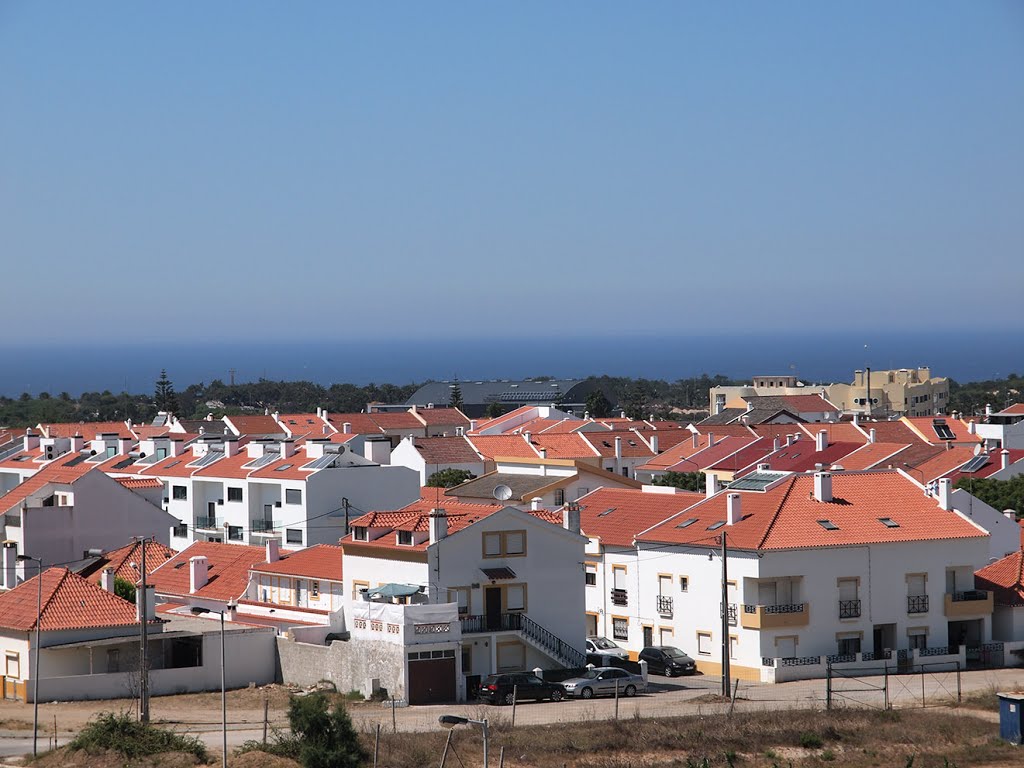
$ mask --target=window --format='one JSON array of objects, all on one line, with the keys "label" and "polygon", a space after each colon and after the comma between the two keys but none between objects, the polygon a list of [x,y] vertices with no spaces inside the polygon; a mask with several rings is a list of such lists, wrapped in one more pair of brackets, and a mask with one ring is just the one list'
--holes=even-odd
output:
[{"label": "window", "polygon": [[628,618],[613,617],[612,621],[613,639],[616,640],[628,641]]},{"label": "window", "polygon": [[705,655],[711,655],[712,651],[712,634],[708,632],[697,631],[697,644],[698,654]]},{"label": "window", "polygon": [[581,498],[589,493],[589,488],[583,487],[579,487],[576,492],[576,497],[577,499]]},{"label": "window", "polygon": [[320,592],[320,582],[317,580],[312,580],[310,583],[310,597],[315,599],[319,598]]},{"label": "window", "polygon": [[243,528],[240,526],[228,526],[228,539],[234,541],[243,541]]},{"label": "window", "polygon": [[172,487],[172,498],[175,500],[187,500],[188,497],[187,492],[187,486],[182,486],[176,485]]},{"label": "window", "polygon": [[506,531],[504,532],[487,532],[482,535],[484,557],[503,557],[521,556],[526,554],[526,531]]},{"label": "window", "polygon": [[5,676],[11,678],[20,679],[20,653],[8,651],[5,656]]},{"label": "window", "polygon": [[363,581],[357,581],[355,579],[352,583],[352,600],[359,600],[363,599],[365,593],[369,588],[369,582]]},{"label": "window", "polygon": [[554,492],[554,506],[561,506],[565,504],[565,493],[564,489],[556,489]]},{"label": "window", "polygon": [[729,649],[730,659],[736,660],[738,651],[739,638],[734,635],[730,635],[729,640]]},{"label": "window", "polygon": [[909,629],[908,634],[910,649],[923,650],[927,649],[927,630],[923,629]]},{"label": "window", "polygon": [[352,532],[353,540],[358,541],[368,541],[368,532],[366,527],[360,526],[356,526],[358,527],[353,527]]},{"label": "window", "polygon": [[285,489],[285,502],[289,504],[302,504],[302,491],[299,489]]},{"label": "window", "polygon": [[227,500],[230,502],[241,502],[243,499],[243,492],[241,487],[227,487]]},{"label": "window", "polygon": [[680,592],[688,592],[688,576],[680,576],[679,579]]},{"label": "window", "polygon": [[853,655],[861,652],[861,638],[859,634],[856,635],[841,635],[837,636],[837,653],[840,655]]},{"label": "window", "polygon": [[286,529],[286,543],[293,544],[302,544],[302,531],[299,529]]},{"label": "window", "polygon": [[470,674],[472,671],[472,645],[465,645],[461,647],[462,669],[463,674]]},{"label": "window", "polygon": [[672,576],[665,574],[659,574],[658,579],[658,596],[668,596],[671,594]]},{"label": "window", "polygon": [[674,639],[674,632],[672,628],[663,627],[659,627],[659,645],[673,645]]},{"label": "window", "polygon": [[179,537],[183,538],[188,536],[188,528],[186,524],[178,522],[179,524],[172,527],[172,537]]},{"label": "window", "polygon": [[496,649],[497,662],[498,672],[521,670],[526,666],[525,647],[517,641],[506,643],[498,643]]},{"label": "window", "polygon": [[585,563],[585,586],[596,586],[597,582],[597,565],[590,563]]},{"label": "window", "polygon": [[397,532],[397,544],[405,546],[411,546],[413,543],[413,534],[411,531],[401,530]]},{"label": "window", "polygon": [[526,589],[525,585],[510,585],[505,589],[506,603],[506,610],[510,612],[515,612],[524,611],[526,607]]}]

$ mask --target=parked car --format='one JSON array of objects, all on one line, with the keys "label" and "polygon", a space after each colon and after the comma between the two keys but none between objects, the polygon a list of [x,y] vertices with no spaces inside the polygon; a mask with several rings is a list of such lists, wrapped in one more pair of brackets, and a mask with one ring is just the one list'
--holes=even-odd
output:
[{"label": "parked car", "polygon": [[670,677],[678,675],[691,675],[696,673],[696,665],[694,660],[678,648],[671,646],[650,646],[642,649],[638,657],[641,660],[647,662],[649,673],[663,675]]},{"label": "parked car", "polygon": [[607,656],[616,656],[623,659],[629,659],[629,652],[620,647],[613,641],[605,637],[597,636],[591,636],[586,639],[586,653]]},{"label": "parked car", "polygon": [[600,695],[616,695],[616,689],[621,696],[632,697],[639,691],[646,691],[647,683],[641,675],[632,673],[620,668],[612,667],[602,667],[588,670],[578,677],[568,679],[562,682],[566,696],[587,699]]},{"label": "parked car", "polygon": [[512,704],[514,696],[517,701],[550,699],[552,701],[561,701],[566,693],[560,683],[549,682],[529,673],[507,673],[490,675],[481,682],[477,697],[492,704]]}]

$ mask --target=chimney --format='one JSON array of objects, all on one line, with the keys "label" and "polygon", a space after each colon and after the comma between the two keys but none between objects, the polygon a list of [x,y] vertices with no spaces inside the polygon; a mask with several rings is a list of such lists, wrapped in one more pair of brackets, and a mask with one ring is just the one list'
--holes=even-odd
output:
[{"label": "chimney", "polygon": [[529,444],[532,444],[532,433],[529,431],[524,431],[523,436],[524,440]]},{"label": "chimney", "polygon": [[787,433],[786,438],[785,446],[788,447],[792,445],[794,437],[792,434],[788,434]]},{"label": "chimney", "polygon": [[547,458],[547,449],[542,447],[538,449],[540,456],[543,460]]},{"label": "chimney", "polygon": [[816,452],[822,452],[826,450],[829,444],[827,430],[820,430],[816,436]]},{"label": "chimney", "polygon": [[758,471],[766,471],[770,470],[770,463],[766,462],[758,463],[757,466]]},{"label": "chimney", "polygon": [[695,450],[699,448],[699,444],[700,436],[698,432],[694,432],[692,436],[692,448]]},{"label": "chimney", "polygon": [[414,414],[418,413],[418,408],[416,404],[413,404],[410,410]]},{"label": "chimney", "polygon": [[117,446],[118,455],[126,455],[130,452],[133,441],[131,437],[118,437]]},{"label": "chimney", "polygon": [[875,443],[877,440],[877,432],[875,428],[870,428],[869,433],[869,443]]},{"label": "chimney", "polygon": [[828,472],[816,472],[814,475],[814,498],[820,502],[833,502],[832,479],[832,475]]},{"label": "chimney", "polygon": [[352,426],[350,422],[344,422],[342,425],[342,434],[351,434],[352,430]]},{"label": "chimney", "polygon": [[434,544],[447,537],[448,528],[448,524],[446,512],[443,508],[436,508],[431,511],[429,518],[429,538],[430,544]]},{"label": "chimney", "polygon": [[144,592],[140,587],[136,592],[136,619],[141,623],[144,619],[147,623],[155,620],[155,598],[154,585],[148,583]]},{"label": "chimney", "polygon": [[323,421],[328,422],[329,422],[329,415],[328,411],[325,407],[321,412],[321,417]]},{"label": "chimney", "polygon": [[992,414],[992,407],[990,404],[986,404],[985,407],[985,416],[987,420]]},{"label": "chimney", "polygon": [[541,510],[541,506],[543,499],[540,497],[533,497],[531,500],[531,511],[537,511]]},{"label": "chimney", "polygon": [[1006,518],[1012,521],[1016,522],[1016,514],[1015,510],[1011,509],[1006,509],[1003,513]]},{"label": "chimney", "polygon": [[183,440],[171,438],[168,442],[168,456],[173,457],[180,456],[183,445]]},{"label": "chimney", "polygon": [[40,441],[39,435],[32,433],[31,429],[27,429],[24,438],[24,443],[23,447],[24,451],[31,451],[39,447]]},{"label": "chimney", "polygon": [[715,442],[715,437],[713,432],[708,432],[707,439],[708,437],[708,447],[710,447],[714,446]]},{"label": "chimney", "polygon": [[238,454],[239,448],[238,440],[235,438],[226,436],[223,442],[224,452],[225,457],[232,457]]},{"label": "chimney", "polygon": [[195,556],[189,559],[190,587],[190,594],[193,594],[205,586],[208,579],[208,559],[204,556]]},{"label": "chimney", "polygon": [[968,430],[969,434],[976,434],[976,422],[972,418],[968,424]]},{"label": "chimney", "polygon": [[[385,436],[376,436],[367,438],[364,443],[364,457],[375,464],[384,465],[389,465],[391,456],[391,444],[390,439]],[[410,435],[410,445],[415,445],[415,439]]]},{"label": "chimney", "polygon": [[741,505],[741,494],[733,492],[728,494],[727,499],[727,524],[731,526],[739,522],[742,516]]},{"label": "chimney", "polygon": [[84,439],[82,435],[76,434],[70,438],[69,450],[73,453],[80,452],[84,447]]},{"label": "chimney", "polygon": [[618,436],[614,438],[614,454],[616,459],[622,459],[622,438]]},{"label": "chimney", "polygon": [[706,495],[709,497],[715,495],[720,490],[717,473],[708,473],[706,476]]},{"label": "chimney", "polygon": [[620,410],[620,417],[621,419],[625,419],[626,417],[626,413],[624,410]]},{"label": "chimney", "polygon": [[18,552],[16,543],[12,541],[5,541],[0,549],[0,581],[7,589],[11,589],[16,585],[17,563],[17,556]]},{"label": "chimney", "polygon": [[577,534],[581,532],[580,512],[579,505],[575,503],[569,503],[564,506],[562,510],[562,524],[565,529]]},{"label": "chimney", "polygon": [[288,458],[294,455],[295,449],[295,445],[294,441],[290,439],[280,441],[280,458]]},{"label": "chimney", "polygon": [[859,426],[860,418],[859,412],[854,412],[852,418],[852,422],[855,427]]},{"label": "chimney", "polygon": [[316,409],[316,415],[319,419],[321,417],[322,411],[321,407],[318,406]]},{"label": "chimney", "polygon": [[750,402],[749,399],[746,403],[746,411],[749,412],[753,410],[754,409],[754,405],[751,400]]},{"label": "chimney", "polygon": [[777,452],[781,447],[781,440],[777,435],[773,440],[773,446],[772,448],[773,452]]},{"label": "chimney", "polygon": [[950,478],[940,478],[938,482],[938,495],[939,505],[941,509],[948,511],[952,509],[951,502],[952,484]]},{"label": "chimney", "polygon": [[469,422],[469,430],[472,432],[476,431],[478,423],[476,419],[471,419]]},{"label": "chimney", "polygon": [[1010,464],[1010,454],[1009,450],[1003,449],[1000,454],[1001,458],[1001,470],[1005,470],[1009,468]]},{"label": "chimney", "polygon": [[115,589],[115,575],[113,567],[107,567],[101,572],[100,587],[106,591],[113,593]]},{"label": "chimney", "polygon": [[657,435],[652,435],[650,439],[650,443],[651,449],[654,454],[659,454],[659,440]]},{"label": "chimney", "polygon": [[265,547],[266,555],[266,563],[272,563],[277,562],[280,558],[280,542],[275,538],[269,538],[266,543]]}]

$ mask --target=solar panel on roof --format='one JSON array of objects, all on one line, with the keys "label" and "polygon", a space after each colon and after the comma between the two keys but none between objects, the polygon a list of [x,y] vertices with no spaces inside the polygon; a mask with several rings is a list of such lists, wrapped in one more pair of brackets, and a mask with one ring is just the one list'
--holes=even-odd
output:
[{"label": "solar panel on roof", "polygon": [[989,463],[989,456],[986,454],[981,454],[974,457],[961,467],[960,471],[966,473],[973,473],[978,471]]},{"label": "solar panel on roof", "polygon": [[225,455],[221,452],[214,451],[211,451],[191,462],[188,466],[200,468],[208,466],[220,459]]},{"label": "solar panel on roof", "polygon": [[288,463],[277,467],[276,467],[274,471],[284,471],[293,467],[294,466],[292,463]]},{"label": "solar panel on roof", "polygon": [[933,419],[933,428],[939,439],[946,440],[951,440],[955,439],[955,435],[944,419]]},{"label": "solar panel on roof", "polygon": [[274,462],[280,459],[280,455],[275,452],[269,452],[258,458],[244,465],[247,468],[254,469],[262,467]]},{"label": "solar panel on roof", "polygon": [[316,459],[310,463],[303,466],[303,469],[316,470],[326,468],[333,466],[335,461],[339,456],[336,454],[329,454]]}]

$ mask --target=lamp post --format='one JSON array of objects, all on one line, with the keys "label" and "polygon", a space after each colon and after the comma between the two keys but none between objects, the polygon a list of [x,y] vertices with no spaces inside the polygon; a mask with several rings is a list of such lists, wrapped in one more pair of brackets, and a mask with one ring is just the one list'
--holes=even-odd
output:
[{"label": "lamp post", "polygon": [[234,600],[230,600],[223,612],[200,607],[192,607],[191,612],[195,615],[200,615],[210,613],[218,614],[220,618],[220,649],[221,671],[221,697],[222,719],[222,768],[227,768],[227,731],[226,708],[226,685],[225,662],[225,614],[238,606]]},{"label": "lamp post", "polygon": [[35,628],[35,646],[34,653],[35,661],[32,675],[33,679],[33,757],[37,756],[38,738],[39,699],[40,653],[41,598],[42,566],[41,559],[25,555],[18,555],[16,560],[36,562],[38,571],[37,578],[37,614]]},{"label": "lamp post", "polygon": [[488,755],[489,741],[488,720],[485,718],[481,720],[476,720],[454,715],[443,715],[438,718],[439,723],[444,727],[449,728],[453,728],[457,725],[468,724],[480,725],[482,730],[483,746],[483,768],[488,768]]}]

